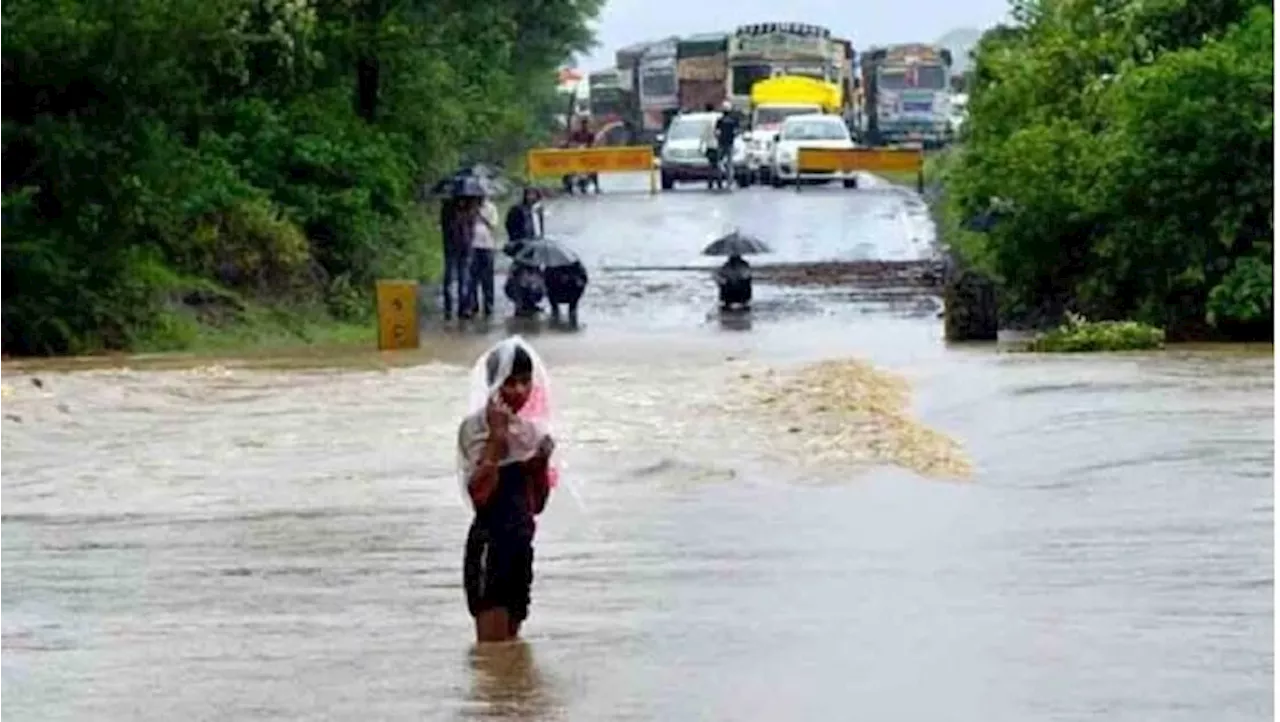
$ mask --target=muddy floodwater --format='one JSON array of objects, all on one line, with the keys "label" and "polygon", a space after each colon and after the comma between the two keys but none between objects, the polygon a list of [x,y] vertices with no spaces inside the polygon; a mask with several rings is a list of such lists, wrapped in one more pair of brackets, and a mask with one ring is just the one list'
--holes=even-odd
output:
[{"label": "muddy floodwater", "polygon": [[[693,187],[655,197],[617,192],[553,203],[547,224],[580,249],[593,273],[579,333],[522,326],[552,368],[564,483],[539,523],[533,603],[523,643],[476,651],[461,589],[461,546],[469,520],[454,474],[451,438],[464,403],[469,362],[509,327],[428,331],[421,351],[390,355],[323,348],[288,357],[167,358],[6,365],[3,376],[3,713],[6,720],[975,720],[1264,720],[1273,717],[1273,356],[1270,348],[1189,348],[1146,354],[1045,357],[942,344],[936,301],[917,295],[869,299],[840,287],[761,285],[751,318],[720,318],[706,274],[687,270],[708,238],[733,224],[768,238],[782,261],[909,259],[927,255],[933,237],[916,198],[898,189],[708,192]],[[893,464],[811,463],[803,455],[805,420],[743,415],[753,379],[829,359],[859,359],[905,380],[913,394],[908,413],[961,448],[973,472],[966,478],[927,478]]]}]

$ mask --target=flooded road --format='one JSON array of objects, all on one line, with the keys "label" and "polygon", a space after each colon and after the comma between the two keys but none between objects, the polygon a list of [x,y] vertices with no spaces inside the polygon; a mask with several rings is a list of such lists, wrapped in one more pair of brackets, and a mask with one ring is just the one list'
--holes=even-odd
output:
[{"label": "flooded road", "polygon": [[[74,373],[8,365],[3,427],[3,714],[10,720],[508,719],[513,720],[1260,720],[1272,717],[1273,362],[1270,350],[1185,350],[1123,356],[1041,357],[943,345],[935,308],[864,303],[842,289],[764,287],[750,326],[712,314],[714,288],[699,272],[602,271],[601,266],[697,266],[700,247],[727,224],[764,236],[787,261],[917,257],[928,252],[929,231],[910,195],[894,189],[739,192],[714,196],[692,187],[656,197],[618,195],[557,201],[547,223],[580,248],[593,272],[580,334],[526,330],[553,369],[566,487],[540,520],[532,611],[525,643],[476,652],[460,586],[461,546],[468,521],[453,474],[451,439],[464,399],[469,361],[503,331],[430,337],[423,351],[386,356],[362,353],[257,361],[146,362]],[[912,415],[955,440],[974,465],[970,480],[928,479],[894,466],[813,465],[783,450],[789,426],[747,423],[738,407],[758,373],[830,358],[858,358],[906,378],[913,390]]]}]

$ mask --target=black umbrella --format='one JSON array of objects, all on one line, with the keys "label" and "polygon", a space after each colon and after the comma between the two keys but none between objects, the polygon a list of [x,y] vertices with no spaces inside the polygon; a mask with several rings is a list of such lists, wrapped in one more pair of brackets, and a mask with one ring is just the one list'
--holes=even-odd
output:
[{"label": "black umbrella", "polygon": [[579,262],[579,258],[575,252],[557,241],[546,239],[530,239],[522,242],[512,255],[513,261],[520,264],[545,268],[560,268],[570,266]]},{"label": "black umbrella", "polygon": [[437,182],[432,188],[432,194],[440,196],[465,197],[494,196],[506,194],[509,184],[498,171],[481,163],[461,168],[451,175]]},{"label": "black umbrella", "polygon": [[760,239],[735,231],[727,235],[715,240],[704,249],[703,255],[717,256],[752,255],[772,252],[770,248]]}]

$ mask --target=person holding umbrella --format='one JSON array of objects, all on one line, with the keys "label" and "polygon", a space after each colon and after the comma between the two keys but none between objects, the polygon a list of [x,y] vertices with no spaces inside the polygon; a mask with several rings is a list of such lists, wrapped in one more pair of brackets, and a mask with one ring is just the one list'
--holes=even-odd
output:
[{"label": "person holding umbrella", "polygon": [[[479,208],[478,199],[501,193],[506,183],[496,172],[484,165],[478,164],[461,168],[452,175],[437,182],[431,189],[432,195],[442,198],[440,219],[443,248],[443,270],[442,289],[444,318],[452,319],[455,308],[453,301],[457,300],[456,310],[460,318],[467,318],[472,314],[474,297],[469,298],[471,291],[472,246]],[[456,285],[456,296],[452,292]]]},{"label": "person holding umbrella", "polygon": [[[443,310],[446,321],[453,317],[454,308],[453,299],[457,299],[457,311],[460,318],[469,315],[467,292],[469,285],[468,275],[471,263],[470,253],[474,221],[475,206],[471,199],[463,196],[456,196],[444,199],[441,208],[441,227],[443,243]],[[456,295],[450,295],[456,285]]]},{"label": "person holding umbrella", "polygon": [[547,297],[551,305],[553,318],[559,320],[559,305],[567,305],[571,324],[577,326],[577,307],[588,283],[588,277],[585,267],[576,253],[561,243],[553,240],[543,238],[528,241],[513,249],[512,257],[515,263],[542,269]]},{"label": "person holding umbrella", "polygon": [[750,266],[742,256],[746,255],[770,252],[767,246],[760,240],[735,231],[714,241],[704,249],[704,255],[717,256],[728,256],[728,260],[716,271],[716,279],[719,290],[719,299],[722,310],[729,310],[738,305],[744,310],[748,309],[752,298],[752,275]]}]

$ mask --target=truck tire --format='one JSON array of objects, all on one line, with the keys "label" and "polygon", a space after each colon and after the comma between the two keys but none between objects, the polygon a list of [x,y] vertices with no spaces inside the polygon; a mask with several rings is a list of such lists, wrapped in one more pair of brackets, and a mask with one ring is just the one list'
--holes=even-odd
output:
[{"label": "truck tire", "polygon": [[744,188],[749,187],[753,184],[754,179],[749,171],[742,171],[737,174],[736,179],[737,186]]},{"label": "truck tire", "polygon": [[661,186],[662,190],[672,190],[674,187],[674,179],[669,174],[663,173],[661,175]]}]

